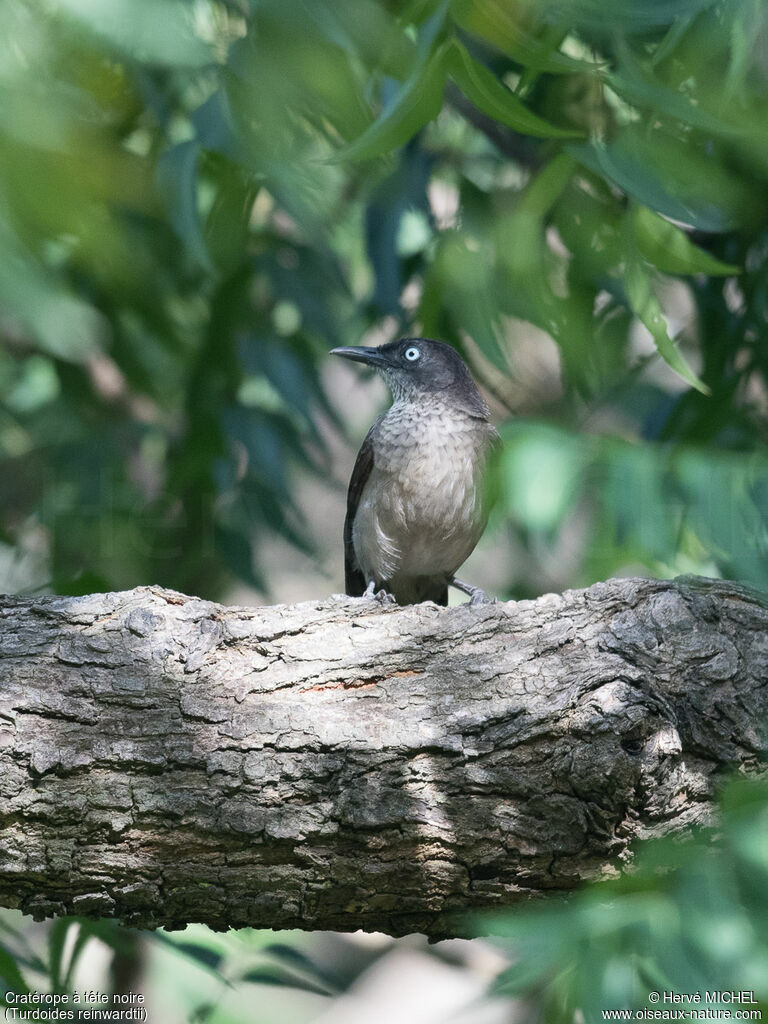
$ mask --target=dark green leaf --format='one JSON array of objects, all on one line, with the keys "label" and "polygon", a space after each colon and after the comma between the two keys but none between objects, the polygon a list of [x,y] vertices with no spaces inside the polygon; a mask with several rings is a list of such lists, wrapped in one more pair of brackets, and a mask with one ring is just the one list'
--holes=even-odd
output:
[{"label": "dark green leaf", "polygon": [[398,91],[394,100],[362,134],[335,154],[331,162],[367,160],[387,154],[401,146],[438,114],[441,108],[446,74],[447,53],[449,44],[443,43],[417,66],[411,76]]},{"label": "dark green leaf", "polygon": [[451,10],[452,17],[463,29],[478,36],[523,66],[554,74],[564,74],[596,70],[600,65],[567,56],[530,33],[520,23],[524,18],[515,19],[515,9],[503,0],[454,0]]},{"label": "dark green leaf", "polygon": [[0,1005],[6,1005],[3,996],[4,992],[8,990],[18,993],[26,993],[30,990],[18,967],[16,959],[10,951],[3,946],[0,946],[0,979],[2,983],[0,990]]},{"label": "dark green leaf", "polygon": [[[214,529],[214,534],[217,551],[220,555],[225,566],[237,577],[255,589],[263,591],[265,587],[265,580],[255,571],[255,557],[252,542],[249,537],[235,529],[217,523]],[[210,958],[215,955],[209,952]]]},{"label": "dark green leaf", "polygon": [[708,232],[725,232],[746,220],[755,208],[756,197],[750,196],[732,174],[698,148],[668,133],[628,125],[610,144],[568,145],[569,151],[588,168],[612,181],[640,203],[665,216]]},{"label": "dark green leaf", "polygon": [[472,58],[466,49],[458,40],[454,40],[448,53],[450,75],[464,95],[477,107],[491,118],[524,134],[542,138],[577,138],[581,133],[553,125],[530,110],[484,66]]},{"label": "dark green leaf", "polygon": [[50,927],[48,935],[48,969],[52,990],[61,991],[63,976],[63,968],[62,959],[64,947],[70,927],[76,926],[76,922],[66,918],[60,918],[53,921]]},{"label": "dark green leaf", "polygon": [[[714,5],[717,0],[634,0],[614,0],[609,14],[603,0],[573,0],[567,5],[572,18],[580,23],[599,30],[605,28],[608,16],[622,26],[623,30],[631,32],[645,32],[652,28],[674,24],[679,19],[690,18]],[[544,7],[550,6],[549,1],[545,0]]]},{"label": "dark green leaf", "polygon": [[203,148],[217,152],[231,159],[237,159],[242,157],[237,138],[237,127],[234,121],[229,97],[224,89],[218,89],[190,115],[196,131],[198,144]]},{"label": "dark green leaf", "polygon": [[294,946],[290,946],[285,943],[271,943],[263,948],[262,953],[281,961],[289,967],[296,969],[309,975],[321,984],[335,991],[340,991],[342,987],[338,979],[333,972],[315,962],[299,949]]},{"label": "dark green leaf", "polygon": [[174,228],[193,260],[206,270],[212,269],[205,242],[198,206],[198,163],[200,152],[196,141],[189,140],[178,144],[164,154],[157,164],[157,175],[158,187],[165,196]]},{"label": "dark green leaf", "polygon": [[158,942],[171,951],[195,963],[213,974],[219,979],[229,985],[230,983],[220,969],[224,961],[222,953],[212,945],[206,945],[200,942],[180,941],[161,931],[147,933],[153,941]]},{"label": "dark green leaf", "polygon": [[258,968],[251,969],[241,976],[241,980],[258,984],[286,987],[324,996],[329,996],[333,994],[330,990],[316,983],[294,974],[277,966],[265,966]]}]

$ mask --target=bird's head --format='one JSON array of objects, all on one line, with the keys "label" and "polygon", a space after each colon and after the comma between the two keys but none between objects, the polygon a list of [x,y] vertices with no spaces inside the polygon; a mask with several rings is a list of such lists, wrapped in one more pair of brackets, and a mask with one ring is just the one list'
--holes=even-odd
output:
[{"label": "bird's head", "polygon": [[347,347],[332,349],[331,354],[367,364],[380,372],[386,380],[395,401],[422,401],[436,396],[447,404],[455,406],[484,419],[488,417],[488,409],[465,363],[451,346],[439,341],[421,338],[403,338],[378,347]]}]

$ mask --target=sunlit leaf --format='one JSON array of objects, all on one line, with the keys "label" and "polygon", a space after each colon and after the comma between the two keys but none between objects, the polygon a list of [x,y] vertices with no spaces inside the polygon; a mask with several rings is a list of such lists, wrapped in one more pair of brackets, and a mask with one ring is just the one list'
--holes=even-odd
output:
[{"label": "sunlit leaf", "polygon": [[692,243],[683,230],[647,208],[642,206],[635,206],[632,215],[634,233],[641,255],[663,272],[684,275],[698,273],[714,275],[731,275],[739,273],[739,268],[733,265],[723,263]]},{"label": "sunlit leaf", "polygon": [[576,438],[567,441],[559,432],[543,428],[531,430],[527,435],[517,435],[514,443],[506,445],[502,458],[502,470],[505,481],[505,506],[525,529],[545,532],[553,529],[559,524],[578,494],[580,476],[586,462],[586,451]]},{"label": "sunlit leaf", "polygon": [[573,180],[560,194],[553,212],[553,220],[563,241],[574,256],[575,269],[580,273],[598,279],[606,276],[622,261],[626,236],[622,229],[623,206],[612,196],[599,196],[584,182],[579,178]]}]

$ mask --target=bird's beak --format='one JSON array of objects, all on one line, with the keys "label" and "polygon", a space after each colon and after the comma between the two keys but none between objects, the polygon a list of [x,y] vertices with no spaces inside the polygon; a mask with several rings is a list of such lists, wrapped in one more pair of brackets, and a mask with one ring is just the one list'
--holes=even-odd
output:
[{"label": "bird's beak", "polygon": [[330,354],[340,356],[355,361],[361,362],[376,367],[384,367],[389,365],[387,358],[375,347],[364,347],[342,347],[331,350]]}]

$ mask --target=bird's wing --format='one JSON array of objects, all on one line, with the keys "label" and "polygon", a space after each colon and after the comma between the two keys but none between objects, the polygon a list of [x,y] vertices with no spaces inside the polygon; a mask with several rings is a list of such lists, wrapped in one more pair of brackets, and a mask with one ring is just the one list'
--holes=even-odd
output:
[{"label": "bird's wing", "polygon": [[347,507],[344,530],[345,585],[346,593],[351,596],[361,596],[365,591],[367,583],[357,561],[353,544],[353,524],[363,490],[373,468],[374,462],[374,454],[373,435],[382,417],[379,417],[369,430],[358,453],[350,480],[347,495]]}]

